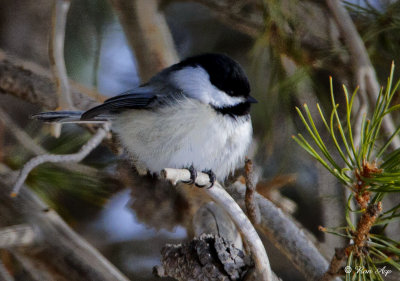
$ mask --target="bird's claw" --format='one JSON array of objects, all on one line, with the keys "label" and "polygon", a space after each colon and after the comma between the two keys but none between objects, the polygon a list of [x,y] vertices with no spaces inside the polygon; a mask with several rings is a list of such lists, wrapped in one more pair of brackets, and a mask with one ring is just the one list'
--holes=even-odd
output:
[{"label": "bird's claw", "polygon": [[[205,171],[201,171],[209,176],[210,184],[207,188],[208,189],[210,189],[214,184],[216,180],[216,176],[214,172],[211,170],[203,170]],[[196,186],[200,188],[202,188],[206,186],[207,185],[199,185],[195,183]]]},{"label": "bird's claw", "polygon": [[196,180],[197,176],[197,172],[194,168],[192,164],[189,168],[186,169],[190,172],[190,180],[187,181],[183,181],[183,183],[190,185],[194,184]]}]

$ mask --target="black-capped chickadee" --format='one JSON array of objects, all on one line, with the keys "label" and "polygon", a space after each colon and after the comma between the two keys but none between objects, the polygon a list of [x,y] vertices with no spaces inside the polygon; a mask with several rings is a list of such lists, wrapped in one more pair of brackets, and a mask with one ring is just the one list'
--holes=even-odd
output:
[{"label": "black-capped chickadee", "polygon": [[191,184],[195,181],[195,170],[204,171],[210,175],[211,186],[216,179],[222,181],[243,163],[244,158],[252,139],[252,126],[249,112],[252,103],[257,102],[250,94],[250,86],[245,73],[237,62],[225,55],[217,54],[203,54],[186,59],[165,69],[151,78],[149,82],[122,94],[108,99],[104,103],[85,112],[65,111],[38,113],[34,118],[48,122],[74,123],[81,122],[100,122],[111,121],[113,130],[117,135],[120,141],[132,157],[136,170],[159,174],[163,168],[188,168],[191,172]]}]

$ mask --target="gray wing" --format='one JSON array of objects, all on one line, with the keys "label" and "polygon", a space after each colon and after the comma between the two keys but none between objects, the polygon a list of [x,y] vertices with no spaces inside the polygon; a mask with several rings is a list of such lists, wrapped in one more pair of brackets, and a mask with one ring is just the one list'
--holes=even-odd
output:
[{"label": "gray wing", "polygon": [[151,109],[154,105],[159,104],[163,104],[169,99],[176,96],[177,90],[171,91],[171,89],[159,89],[151,88],[147,85],[131,90],[106,100],[104,103],[91,109],[90,109],[82,114],[81,120],[88,120],[100,115],[110,115],[117,114],[128,109]]}]

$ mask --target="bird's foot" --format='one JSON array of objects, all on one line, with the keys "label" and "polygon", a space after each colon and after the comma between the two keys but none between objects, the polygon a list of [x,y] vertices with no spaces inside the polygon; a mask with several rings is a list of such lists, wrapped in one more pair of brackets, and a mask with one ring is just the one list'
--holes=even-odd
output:
[{"label": "bird's foot", "polygon": [[186,169],[190,172],[190,180],[187,181],[183,181],[183,183],[190,185],[194,184],[196,180],[197,176],[197,172],[194,168],[192,164],[189,168]]},{"label": "bird's foot", "polygon": [[[216,176],[214,172],[211,170],[203,170],[205,171],[201,171],[209,176],[210,184],[207,188],[210,189],[214,184],[216,180]],[[197,187],[202,188],[206,186],[207,185],[201,185],[195,184]]]}]

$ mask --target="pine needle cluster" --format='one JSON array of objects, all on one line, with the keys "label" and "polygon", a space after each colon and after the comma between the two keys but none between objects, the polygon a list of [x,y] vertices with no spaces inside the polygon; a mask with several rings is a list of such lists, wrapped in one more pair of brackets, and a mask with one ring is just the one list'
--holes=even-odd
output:
[{"label": "pine needle cluster", "polygon": [[[358,90],[357,88],[351,95],[347,88],[343,86],[345,98],[345,116],[341,116],[338,110],[339,105],[335,101],[331,77],[330,82],[332,110],[329,116],[325,115],[317,103],[317,108],[324,127],[328,133],[330,140],[323,138],[307,105],[303,105],[303,110],[296,109],[310,137],[307,139],[301,134],[293,136],[294,140],[343,184],[351,192],[347,200],[346,213],[346,225],[330,229],[326,228],[320,228],[324,231],[347,238],[349,242],[344,252],[347,263],[353,270],[345,274],[347,280],[383,280],[382,266],[392,267],[400,271],[400,242],[392,239],[385,234],[385,229],[389,224],[396,223],[400,220],[400,204],[386,210],[382,203],[383,198],[395,192],[400,192],[400,148],[391,148],[392,140],[400,133],[400,127],[382,142],[385,134],[382,129],[382,123],[385,116],[399,109],[400,105],[391,105],[400,84],[400,80],[393,85],[394,64],[393,63],[386,87],[381,89],[371,116],[363,115],[361,122],[354,122],[353,106]],[[357,224],[351,218],[352,212],[357,218]],[[332,141],[334,145],[329,148],[328,141]],[[354,135],[357,130],[359,136]],[[352,206],[353,202],[356,207]]]}]

